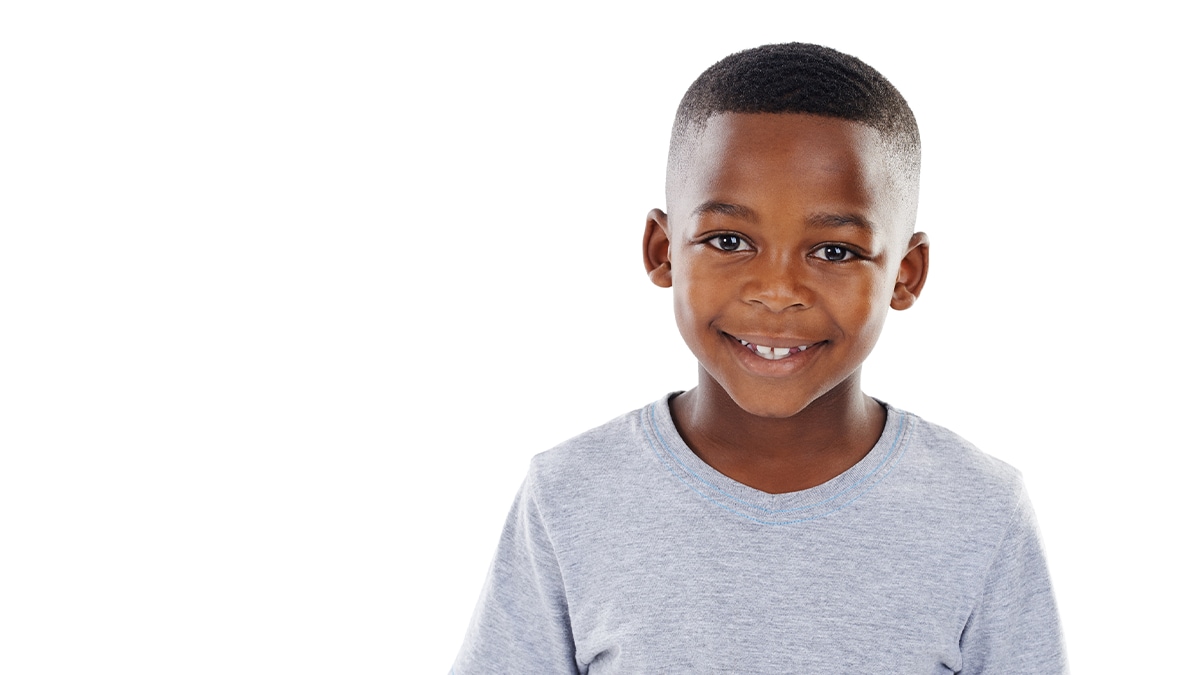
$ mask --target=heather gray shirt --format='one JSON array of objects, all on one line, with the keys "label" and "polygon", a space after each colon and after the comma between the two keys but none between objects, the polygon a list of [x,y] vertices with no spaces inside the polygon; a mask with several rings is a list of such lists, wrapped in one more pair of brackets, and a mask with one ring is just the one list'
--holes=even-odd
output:
[{"label": "heather gray shirt", "polygon": [[743,485],[710,468],[686,446],[673,425],[666,397],[536,456],[507,521],[496,556],[454,669],[455,675],[483,673],[695,673],[916,674],[935,673],[1054,674],[1066,671],[1056,610],[1033,515],[1017,470],[984,454],[949,431],[889,406],[883,435],[864,460],[831,481],[801,492],[773,495]]}]

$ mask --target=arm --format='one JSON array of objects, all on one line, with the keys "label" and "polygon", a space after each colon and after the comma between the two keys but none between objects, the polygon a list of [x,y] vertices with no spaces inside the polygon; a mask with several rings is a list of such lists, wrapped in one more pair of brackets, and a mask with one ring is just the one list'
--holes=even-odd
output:
[{"label": "arm", "polygon": [[1023,491],[1015,513],[989,567],[979,599],[965,626],[960,642],[964,675],[1011,675],[1028,674],[1049,675],[1066,674],[1067,667],[1059,622],[1042,547],[1031,505]]},{"label": "arm", "polygon": [[577,673],[574,645],[559,565],[535,499],[532,474],[524,483],[510,511],[499,546],[453,670],[454,675],[471,675],[475,673]]}]

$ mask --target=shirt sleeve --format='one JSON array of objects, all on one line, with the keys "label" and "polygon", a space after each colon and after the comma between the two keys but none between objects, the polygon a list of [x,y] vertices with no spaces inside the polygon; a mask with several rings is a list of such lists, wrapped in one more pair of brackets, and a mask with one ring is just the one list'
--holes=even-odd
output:
[{"label": "shirt sleeve", "polygon": [[556,556],[536,501],[532,475],[526,478],[508,516],[497,551],[462,646],[452,670],[452,675],[473,675],[477,673],[502,673],[537,674],[578,673],[562,577]]},{"label": "shirt sleeve", "polygon": [[991,563],[980,597],[964,628],[960,642],[963,675],[1057,675],[1068,673],[1059,621],[1046,563],[1031,504],[1023,490],[1016,511]]}]

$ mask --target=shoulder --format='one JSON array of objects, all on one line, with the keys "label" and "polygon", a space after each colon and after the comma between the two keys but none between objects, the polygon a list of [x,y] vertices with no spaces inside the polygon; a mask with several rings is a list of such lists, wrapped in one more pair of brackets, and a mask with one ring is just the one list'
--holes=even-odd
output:
[{"label": "shoulder", "polygon": [[987,555],[986,551],[998,545],[1011,524],[1030,509],[1021,474],[1016,468],[984,452],[954,432],[909,413],[894,411],[905,416],[904,452],[891,483],[889,492],[895,499],[894,508],[906,513],[916,521],[933,524],[940,533],[961,542],[968,547],[979,547],[978,554]]},{"label": "shoulder", "polygon": [[580,473],[593,473],[610,464],[619,464],[621,455],[639,449],[642,443],[641,418],[645,409],[638,409],[624,414],[594,428],[573,437],[532,457],[529,473],[540,482],[552,482],[565,478],[577,478]]},{"label": "shoulder", "polygon": [[[985,453],[954,432],[908,413],[906,413],[907,447],[891,494],[901,497],[892,504],[904,514],[905,539],[923,543],[922,558],[958,582],[950,585],[961,593],[960,618],[968,628],[963,639],[964,658],[974,665],[975,659],[1004,661],[1006,649],[1038,651],[1029,645],[1038,642],[1052,658],[1045,663],[1061,663],[1056,613],[1035,516],[1018,469]],[[1036,668],[997,667],[996,672],[1036,672]],[[991,671],[984,667],[969,666],[963,672]],[[1005,640],[1026,630],[1023,640]],[[1051,665],[1045,672],[1060,672]]]},{"label": "shoulder", "polygon": [[533,456],[525,483],[542,510],[571,508],[580,503],[594,503],[617,498],[638,483],[638,477],[647,474],[647,463],[653,456],[647,444],[647,420],[655,403],[629,412],[567,440],[548,450]]},{"label": "shoulder", "polygon": [[1013,466],[986,453],[953,431],[911,413],[897,411],[906,416],[908,463],[920,470],[917,474],[946,487],[953,487],[955,492],[967,492],[982,495],[1015,495],[1023,490],[1021,472]]},{"label": "shoulder", "polygon": [[955,672],[1052,673],[1066,672],[1059,621],[1036,519],[1019,470],[984,452],[950,430],[911,415],[912,476],[931,488],[926,508],[937,513],[938,541],[949,542],[948,550],[930,552],[925,560],[935,560],[940,568],[959,580],[961,633],[959,643],[962,662]]}]

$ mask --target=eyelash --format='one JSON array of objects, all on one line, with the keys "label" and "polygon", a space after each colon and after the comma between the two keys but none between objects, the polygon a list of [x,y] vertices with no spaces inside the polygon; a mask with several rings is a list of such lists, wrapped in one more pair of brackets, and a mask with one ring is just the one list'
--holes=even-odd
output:
[{"label": "eyelash", "polygon": [[[703,240],[707,244],[720,251],[725,252],[736,252],[744,250],[748,250],[748,248],[743,248],[743,245],[748,247],[749,243],[747,239],[739,235],[731,233],[717,233]],[[729,239],[736,240],[738,244],[736,248],[730,249],[722,248],[717,242],[723,239]]]},{"label": "eyelash", "polygon": [[829,249],[839,249],[842,253],[843,257],[837,259],[833,259],[817,255],[818,258],[829,262],[846,262],[857,259],[862,257],[847,247],[839,244],[824,244],[816,248],[814,255],[819,252],[828,254]]},{"label": "eyelash", "polygon": [[[704,243],[722,252],[730,253],[748,250],[749,244],[748,240],[743,236],[731,233],[718,233],[703,239]],[[828,262],[839,263],[860,259],[863,257],[846,246],[839,244],[822,244],[816,248],[812,255],[817,258]],[[727,249],[720,246],[717,242],[723,239],[737,240],[736,248]],[[841,252],[842,257],[836,259],[828,257],[831,248]]]}]

